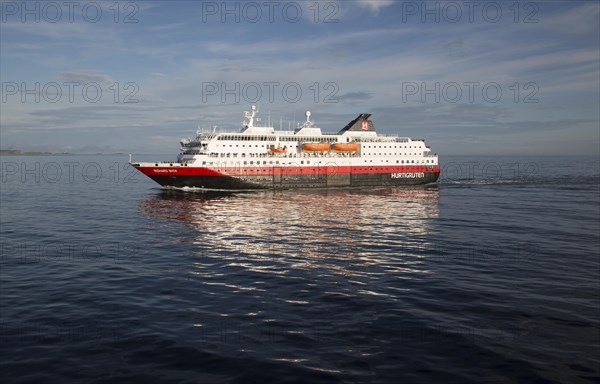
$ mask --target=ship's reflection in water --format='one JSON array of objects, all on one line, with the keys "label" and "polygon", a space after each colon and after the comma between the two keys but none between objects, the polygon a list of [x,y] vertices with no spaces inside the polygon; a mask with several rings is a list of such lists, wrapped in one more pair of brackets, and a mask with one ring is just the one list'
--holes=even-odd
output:
[{"label": "ship's reflection in water", "polygon": [[177,239],[170,239],[175,246],[187,241],[192,257],[181,272],[202,277],[214,276],[216,267],[242,269],[254,273],[278,275],[291,275],[309,272],[314,279],[330,279],[338,287],[340,280],[351,285],[355,284],[353,291],[369,283],[369,292],[374,293],[378,286],[371,280],[390,275],[401,274],[408,278],[418,278],[419,274],[427,273],[424,250],[431,250],[434,233],[432,220],[438,217],[439,189],[435,186],[409,188],[309,191],[275,191],[229,194],[188,193],[179,191],[164,191],[144,201],[140,207],[146,215],[163,222],[163,226],[173,220],[184,223],[184,228],[192,228]]}]

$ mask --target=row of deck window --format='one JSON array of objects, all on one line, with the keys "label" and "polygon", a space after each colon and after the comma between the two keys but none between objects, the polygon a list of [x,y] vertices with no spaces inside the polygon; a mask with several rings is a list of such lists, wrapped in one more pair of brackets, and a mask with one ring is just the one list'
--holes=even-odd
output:
[{"label": "row of deck window", "polygon": [[[337,135],[332,137],[322,136],[313,137],[297,136],[268,136],[260,135],[262,136],[238,135],[219,135],[216,140],[223,141],[269,141],[273,142],[277,140],[282,141],[297,141],[299,140],[311,142],[317,142],[326,141],[332,143],[337,141],[341,137]],[[409,138],[400,138],[380,137],[353,137],[352,140],[359,142],[391,142],[389,141],[405,143],[409,142]],[[204,140],[211,139],[208,137],[203,137]]]},{"label": "row of deck window", "polygon": [[[240,157],[261,157],[278,156],[278,154],[272,153],[241,153]],[[415,156],[423,156],[423,153],[402,153],[398,154],[390,153],[374,153],[368,155],[379,156],[390,156],[394,155]],[[228,158],[233,157],[235,158],[238,157],[238,153],[213,153],[208,154],[209,157],[224,157]],[[304,152],[306,153],[299,154],[293,153],[288,156],[290,157],[303,157],[308,156],[319,157],[316,153],[310,152]],[[358,157],[357,153],[340,153],[336,156],[343,157]],[[183,154],[194,154],[198,152],[184,151]],[[429,163],[429,160],[425,161]]]},{"label": "row of deck window", "polygon": [[[426,164],[424,163],[430,164],[434,164],[434,160],[427,160],[423,161],[423,160],[415,162],[415,160],[406,160],[406,163],[404,160],[400,161],[396,160],[396,164]],[[265,161],[262,161],[262,165],[278,165],[281,163],[277,160]],[[243,165],[261,165],[261,161],[243,161]],[[213,162],[202,161],[202,165],[213,165]],[[306,162],[302,160],[299,164],[304,165]],[[308,166],[311,162],[307,159],[306,163]],[[390,161],[386,160],[386,164]],[[369,162],[373,162],[371,159]]]},{"label": "row of deck window", "polygon": [[[387,149],[388,147],[387,145],[381,146],[382,145],[377,146],[373,145],[366,145],[362,147],[365,148],[375,148],[373,149],[380,148]],[[408,148],[412,149],[414,147],[412,146],[391,146],[390,144],[389,148],[392,149],[404,149]],[[254,144],[255,149],[256,148],[269,148],[269,147],[274,144],[264,144],[258,145],[260,144]],[[221,144],[216,144],[217,147],[227,147],[227,144],[219,145]],[[424,148],[421,146],[414,146],[415,149],[420,148]],[[236,143],[235,147],[239,147],[241,145]],[[241,144],[242,148],[247,146],[245,144]],[[228,147],[233,147],[233,144],[229,144]],[[253,144],[249,144],[248,147],[251,148]],[[312,142],[315,142],[320,141],[318,140],[313,140]],[[311,142],[311,141],[312,140],[307,140],[307,142]],[[333,141],[329,141],[331,142],[335,142],[335,140]],[[293,140],[296,141],[298,140]]]}]

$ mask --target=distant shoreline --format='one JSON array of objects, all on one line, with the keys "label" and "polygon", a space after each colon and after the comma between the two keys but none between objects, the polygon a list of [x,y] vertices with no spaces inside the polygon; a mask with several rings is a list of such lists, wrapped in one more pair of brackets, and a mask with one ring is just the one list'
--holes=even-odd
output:
[{"label": "distant shoreline", "polygon": [[[30,151],[17,150],[9,149],[11,150],[5,149],[0,150],[0,155],[47,155],[54,156],[77,155],[81,155],[83,154],[78,154],[67,152],[54,153],[52,152]],[[125,155],[125,153],[119,153],[100,153],[88,154],[91,155]]]},{"label": "distant shoreline", "polygon": [[[27,151],[18,150],[14,150],[10,149],[12,150],[0,150],[0,155],[52,155],[55,153],[49,152]],[[68,153],[61,153],[64,154],[70,154]]]}]

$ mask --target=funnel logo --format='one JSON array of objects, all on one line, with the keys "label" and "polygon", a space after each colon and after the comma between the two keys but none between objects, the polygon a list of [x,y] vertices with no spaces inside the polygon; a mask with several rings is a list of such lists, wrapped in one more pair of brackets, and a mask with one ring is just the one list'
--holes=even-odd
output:
[{"label": "funnel logo", "polygon": [[361,125],[361,129],[366,131],[367,129],[368,131],[369,127],[368,121],[362,121]]}]

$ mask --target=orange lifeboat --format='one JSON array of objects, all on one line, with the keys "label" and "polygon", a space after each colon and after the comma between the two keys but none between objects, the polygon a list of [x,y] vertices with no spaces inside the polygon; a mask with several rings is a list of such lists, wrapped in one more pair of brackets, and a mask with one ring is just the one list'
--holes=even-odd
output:
[{"label": "orange lifeboat", "polygon": [[305,151],[322,152],[328,151],[330,147],[329,143],[325,142],[321,142],[317,143],[304,143],[301,148]]},{"label": "orange lifeboat", "polygon": [[345,152],[353,152],[358,150],[358,143],[354,142],[349,142],[351,143],[337,143],[333,144],[332,148],[334,151]]},{"label": "orange lifeboat", "polygon": [[285,153],[287,150],[287,146],[281,147],[276,147],[272,146],[269,148],[271,152],[276,153]]}]

